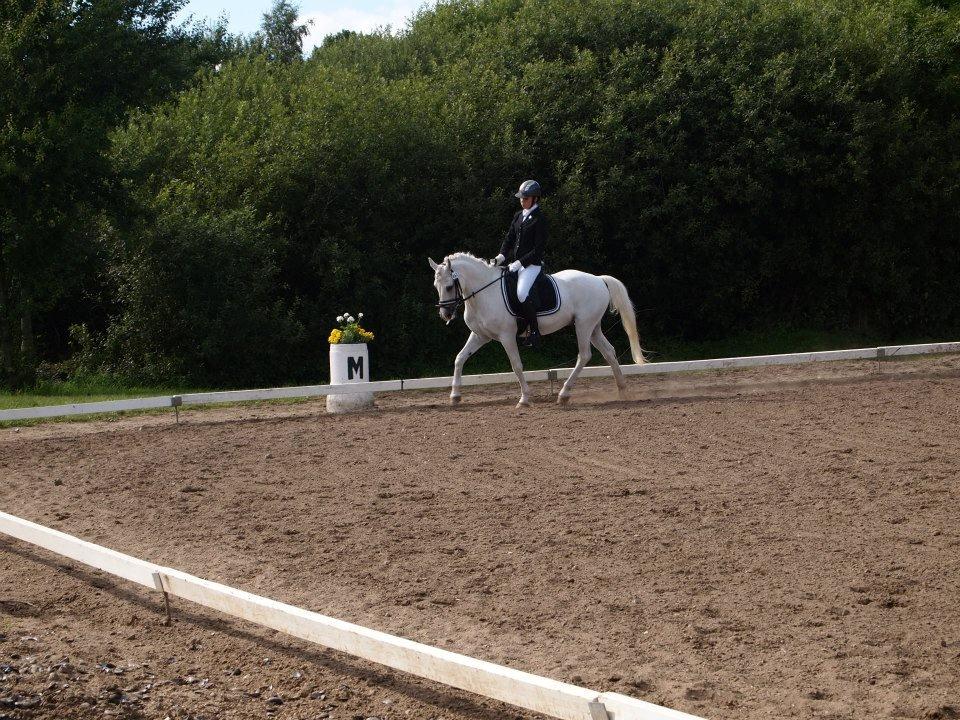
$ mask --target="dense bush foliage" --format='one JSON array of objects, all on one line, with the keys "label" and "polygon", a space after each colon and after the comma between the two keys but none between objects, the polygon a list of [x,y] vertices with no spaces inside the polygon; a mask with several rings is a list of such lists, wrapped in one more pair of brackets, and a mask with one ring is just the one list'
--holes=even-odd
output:
[{"label": "dense bush foliage", "polygon": [[415,373],[439,354],[450,358],[465,335],[437,322],[427,259],[463,249],[494,255],[515,205],[509,193],[523,178],[536,177],[545,186],[551,223],[550,265],[614,274],[626,283],[642,313],[641,334],[654,346],[659,336],[696,340],[784,326],[855,331],[880,340],[951,334],[960,329],[960,306],[953,296],[960,255],[960,16],[955,9],[917,0],[786,0],[774,3],[757,0],[456,0],[422,11],[400,35],[343,33],[331,37],[304,62],[272,62],[265,53],[244,53],[161,106],[137,112],[115,136],[110,157],[129,202],[102,230],[106,256],[100,281],[110,302],[109,320],[83,337],[82,365],[135,378],[240,385],[321,379],[325,374],[326,336],[343,307],[362,309],[377,335],[375,368],[381,376]]},{"label": "dense bush foliage", "polygon": [[39,358],[34,341],[38,333],[47,341],[39,351],[50,356],[56,333],[73,323],[102,315],[97,297],[108,290],[105,268],[110,260],[99,240],[111,219],[123,215],[124,194],[116,187],[116,170],[109,161],[110,133],[125,117],[130,107],[151,107],[191,83],[198,69],[229,55],[228,36],[219,29],[173,27],[172,18],[184,0],[105,0],[93,3],[74,0],[14,0],[0,4],[0,383],[7,385],[30,384]]}]

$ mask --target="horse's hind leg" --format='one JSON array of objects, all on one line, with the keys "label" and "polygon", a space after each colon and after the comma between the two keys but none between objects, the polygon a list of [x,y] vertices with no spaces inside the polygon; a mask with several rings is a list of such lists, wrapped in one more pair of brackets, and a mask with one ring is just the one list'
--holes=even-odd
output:
[{"label": "horse's hind leg", "polygon": [[621,398],[625,398],[626,382],[623,373],[615,353],[615,349],[602,332],[601,325],[599,322],[591,334],[591,340],[594,346],[598,349],[605,360],[611,368],[618,388],[618,392]]},{"label": "horse's hind leg", "polygon": [[583,368],[590,360],[592,354],[589,330],[579,323],[577,323],[576,328],[578,347],[578,357],[577,362],[574,368],[564,384],[558,396],[557,403],[564,404],[569,401],[572,388]]},{"label": "horse's hind leg", "polygon": [[516,338],[514,334],[511,332],[499,338],[509,359],[512,367],[517,376],[521,386],[521,395],[517,407],[530,407],[529,391],[529,387],[524,375]]}]

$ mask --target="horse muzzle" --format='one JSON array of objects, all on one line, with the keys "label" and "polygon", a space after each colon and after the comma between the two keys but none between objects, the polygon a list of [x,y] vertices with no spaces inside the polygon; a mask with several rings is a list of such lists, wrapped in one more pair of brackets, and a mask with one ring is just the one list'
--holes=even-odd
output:
[{"label": "horse muzzle", "polygon": [[447,308],[441,308],[439,311],[440,316],[448,325],[456,318],[457,312],[455,309],[451,310]]}]

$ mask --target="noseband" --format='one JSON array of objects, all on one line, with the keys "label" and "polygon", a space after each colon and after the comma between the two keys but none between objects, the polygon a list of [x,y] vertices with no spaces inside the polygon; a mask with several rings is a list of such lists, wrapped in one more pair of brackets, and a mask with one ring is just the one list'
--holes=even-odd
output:
[{"label": "noseband", "polygon": [[454,314],[465,301],[460,282],[458,273],[453,272],[453,277],[455,292],[454,297],[446,300],[442,300],[435,304],[435,307],[442,309],[454,309]]}]

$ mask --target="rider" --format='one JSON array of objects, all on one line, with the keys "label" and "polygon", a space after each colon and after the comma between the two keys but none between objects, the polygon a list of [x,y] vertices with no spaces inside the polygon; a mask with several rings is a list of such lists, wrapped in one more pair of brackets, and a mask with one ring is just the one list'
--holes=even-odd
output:
[{"label": "rider", "polygon": [[520,198],[521,209],[514,216],[498,256],[492,261],[498,265],[510,260],[508,268],[511,272],[519,272],[517,287],[517,294],[522,314],[528,325],[529,331],[526,345],[537,348],[540,338],[535,300],[530,294],[531,289],[541,270],[547,238],[547,222],[539,206],[542,186],[535,180],[525,180],[514,197]]}]

